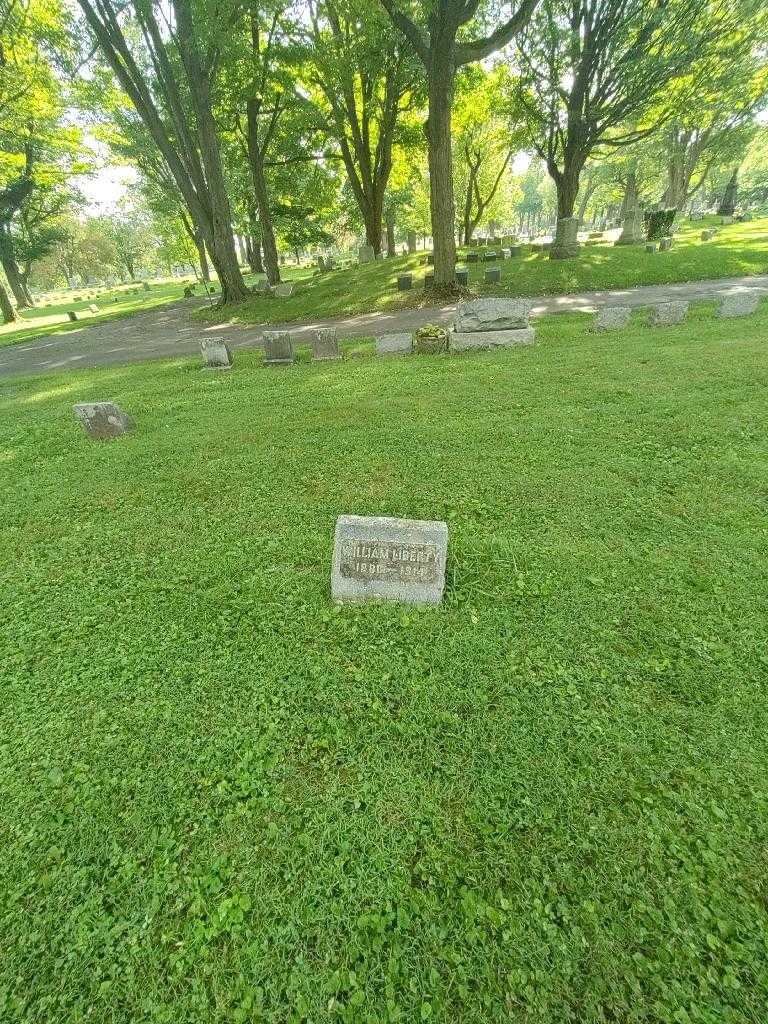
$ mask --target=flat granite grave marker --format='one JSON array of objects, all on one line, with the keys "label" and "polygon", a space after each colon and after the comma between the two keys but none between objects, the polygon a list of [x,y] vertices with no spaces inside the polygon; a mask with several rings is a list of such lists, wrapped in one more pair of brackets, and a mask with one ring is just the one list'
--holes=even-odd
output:
[{"label": "flat granite grave marker", "polygon": [[99,440],[105,440],[117,438],[133,428],[135,423],[132,418],[122,411],[115,402],[96,402],[92,403],[76,403],[73,408],[75,416],[79,420],[89,437]]},{"label": "flat granite grave marker", "polygon": [[410,290],[413,284],[413,275],[409,273],[399,275],[397,279],[397,286],[399,291]]},{"label": "flat granite grave marker", "polygon": [[413,339],[411,333],[393,333],[377,337],[375,341],[376,354],[379,356],[400,356],[412,354],[413,348]]},{"label": "flat granite grave marker", "polygon": [[74,311],[68,311],[67,314],[68,317],[71,322],[76,322],[78,318],[76,312]]},{"label": "flat granite grave marker", "polygon": [[757,311],[761,297],[761,291],[755,290],[724,296],[720,303],[717,314],[719,318],[731,318],[750,315]]},{"label": "flat granite grave marker", "polygon": [[658,304],[653,310],[650,321],[650,326],[671,326],[679,324],[685,321],[689,306],[689,301],[672,301]]},{"label": "flat granite grave marker", "polygon": [[330,327],[328,328],[319,328],[315,333],[312,343],[312,361],[336,361],[341,360],[342,356],[338,344],[336,328]]},{"label": "flat granite grave marker", "polygon": [[277,331],[268,331],[263,334],[264,356],[264,365],[285,365],[294,363],[294,354],[291,336],[289,332]]},{"label": "flat granite grave marker", "polygon": [[623,306],[616,306],[614,307],[603,307],[599,310],[595,324],[596,330],[608,330],[619,329],[627,326],[631,313],[631,307]]},{"label": "flat granite grave marker", "polygon": [[410,520],[385,517],[365,517],[341,515],[336,522],[331,579],[332,599],[336,602],[390,601],[420,605],[438,605],[444,594],[448,531],[446,522]]},{"label": "flat granite grave marker", "polygon": [[453,328],[449,335],[449,351],[460,352],[472,349],[486,349],[519,345],[530,345],[535,343],[535,330],[529,324],[529,316],[534,301],[530,299],[513,299],[485,298],[459,304]]},{"label": "flat granite grave marker", "polygon": [[217,339],[203,339],[200,343],[201,354],[204,362],[204,369],[228,370],[232,368],[233,362],[233,358],[230,350],[224,341]]},{"label": "flat granite grave marker", "polygon": [[293,293],[294,288],[293,284],[284,282],[276,285],[274,288],[274,294],[278,297],[291,297]]},{"label": "flat granite grave marker", "polygon": [[485,283],[499,283],[501,279],[501,271],[497,268],[490,269],[486,269],[484,277]]}]

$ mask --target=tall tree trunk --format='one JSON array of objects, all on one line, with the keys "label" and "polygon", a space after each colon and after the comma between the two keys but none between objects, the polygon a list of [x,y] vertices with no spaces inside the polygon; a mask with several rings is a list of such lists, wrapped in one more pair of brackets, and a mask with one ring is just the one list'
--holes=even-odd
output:
[{"label": "tall tree trunk", "polygon": [[428,71],[429,111],[426,128],[430,182],[430,206],[434,259],[434,287],[450,288],[455,285],[456,246],[454,233],[455,211],[453,183],[451,135],[451,118],[455,72],[452,54],[447,55],[438,49],[432,53]]},{"label": "tall tree trunk", "polygon": [[20,270],[14,258],[8,256],[2,258],[1,262],[7,278],[8,283],[15,298],[18,309],[30,308],[34,306],[34,302],[28,292]]},{"label": "tall tree trunk", "polygon": [[194,237],[194,241],[198,256],[202,280],[207,284],[210,283],[210,272],[205,245],[201,232],[197,232]]},{"label": "tall tree trunk", "polygon": [[250,239],[250,244],[251,256],[249,262],[251,269],[254,273],[264,273],[261,245],[258,239],[252,236]]},{"label": "tall tree trunk", "polygon": [[235,249],[231,218],[231,210],[223,173],[218,139],[212,109],[208,72],[203,70],[194,29],[189,0],[173,0],[176,17],[176,38],[187,74],[192,102],[195,110],[202,163],[204,168],[210,196],[212,220],[213,247],[211,255],[218,274],[224,302],[246,300],[250,294],[240,271]]},{"label": "tall tree trunk", "polygon": [[3,322],[7,324],[16,322],[19,318],[12,304],[9,296],[2,282],[0,282],[0,313],[3,318]]},{"label": "tall tree trunk", "polygon": [[386,229],[387,251],[388,257],[396,257],[395,232],[395,218],[394,211],[388,210],[386,214]]},{"label": "tall tree trunk", "polygon": [[733,216],[735,210],[737,194],[738,180],[738,166],[733,172],[717,210],[718,214],[722,216]]},{"label": "tall tree trunk", "polygon": [[249,127],[248,136],[249,161],[261,232],[261,245],[267,278],[271,286],[280,283],[279,261],[262,159],[257,141],[258,117],[252,100],[247,101],[247,110]]}]

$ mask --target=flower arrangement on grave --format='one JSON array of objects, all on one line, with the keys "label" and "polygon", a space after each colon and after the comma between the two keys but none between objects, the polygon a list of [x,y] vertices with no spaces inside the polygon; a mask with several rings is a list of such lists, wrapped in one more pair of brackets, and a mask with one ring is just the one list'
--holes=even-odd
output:
[{"label": "flower arrangement on grave", "polygon": [[415,335],[415,351],[419,354],[437,354],[448,351],[448,332],[444,327],[433,324],[426,324],[416,330]]}]

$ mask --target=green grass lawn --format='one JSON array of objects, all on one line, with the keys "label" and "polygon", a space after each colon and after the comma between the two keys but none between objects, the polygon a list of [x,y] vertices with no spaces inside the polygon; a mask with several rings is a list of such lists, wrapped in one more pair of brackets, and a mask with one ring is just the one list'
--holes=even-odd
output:
[{"label": "green grass lawn", "polygon": [[[644,245],[615,247],[610,241],[583,247],[578,260],[552,261],[547,253],[534,254],[529,251],[523,258],[498,262],[502,277],[499,284],[484,284],[484,273],[492,264],[469,264],[469,286],[476,294],[524,296],[567,294],[593,290],[631,288],[640,286],[768,273],[768,218],[720,228],[716,239],[706,243],[699,240],[703,227],[720,222],[712,216],[704,221],[684,222],[670,253],[646,254]],[[279,323],[349,315],[377,310],[387,311],[430,301],[423,287],[424,275],[430,268],[421,265],[423,253],[314,276],[311,267],[292,275],[298,286],[290,298],[258,297],[232,310],[200,310],[200,319],[211,321],[227,320],[239,323]],[[413,292],[397,292],[397,274],[410,271],[415,274]]]},{"label": "green grass lawn", "polygon": [[[0,1021],[111,1024],[404,1022],[566,1024],[760,1024],[768,1004],[768,725],[767,564],[768,308],[753,317],[725,325],[704,305],[680,328],[631,330],[596,336],[578,315],[543,318],[536,347],[478,355],[383,360],[356,342],[346,363],[263,369],[259,352],[238,350],[232,374],[205,374],[195,358],[14,381],[0,387],[0,483],[5,500],[0,529],[0,800]],[[333,527],[340,512],[445,519],[450,529],[447,591],[440,609],[331,606],[329,580]],[[72,418],[73,401],[114,398],[137,419],[136,432],[109,444],[89,441]]]}]

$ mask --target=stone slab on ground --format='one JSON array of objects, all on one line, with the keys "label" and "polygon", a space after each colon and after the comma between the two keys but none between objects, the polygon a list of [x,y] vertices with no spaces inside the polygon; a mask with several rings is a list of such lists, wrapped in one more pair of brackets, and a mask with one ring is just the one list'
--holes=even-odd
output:
[{"label": "stone slab on ground", "polygon": [[530,327],[508,330],[468,332],[453,331],[449,334],[448,347],[450,352],[460,352],[479,349],[486,349],[524,345],[531,345],[535,343],[535,329]]},{"label": "stone slab on ground", "polygon": [[410,355],[413,350],[413,338],[411,333],[393,333],[380,336],[375,339],[376,354],[379,356],[399,356]]},{"label": "stone slab on ground", "polygon": [[448,533],[446,522],[346,515],[341,515],[336,522],[331,578],[331,591],[334,602],[362,602],[382,600],[419,605],[435,605],[440,603],[444,594]]},{"label": "stone slab on ground", "polygon": [[757,291],[738,293],[724,297],[720,303],[717,315],[721,318],[732,318],[754,314],[758,308],[763,294]]},{"label": "stone slab on ground", "polygon": [[233,364],[233,359],[232,354],[228,346],[223,340],[216,338],[207,338],[201,340],[200,347],[205,369],[228,370],[232,368]]},{"label": "stone slab on ground", "polygon": [[622,328],[628,325],[631,314],[631,307],[627,306],[607,306],[600,309],[598,312],[595,324],[596,330],[613,330]]},{"label": "stone slab on ground", "polygon": [[263,336],[264,352],[264,365],[286,365],[295,362],[291,333],[284,331],[265,331]]},{"label": "stone slab on ground", "polygon": [[672,301],[670,302],[660,303],[653,309],[650,320],[650,326],[671,326],[683,323],[686,318],[689,306],[689,301]]},{"label": "stone slab on ground", "polygon": [[489,332],[524,328],[528,326],[530,313],[534,303],[532,299],[483,298],[459,304],[455,324],[456,331],[462,333]]},{"label": "stone slab on ground", "polygon": [[73,408],[75,416],[79,420],[89,437],[99,440],[107,440],[119,437],[134,428],[134,420],[128,415],[114,402],[76,403]]}]

